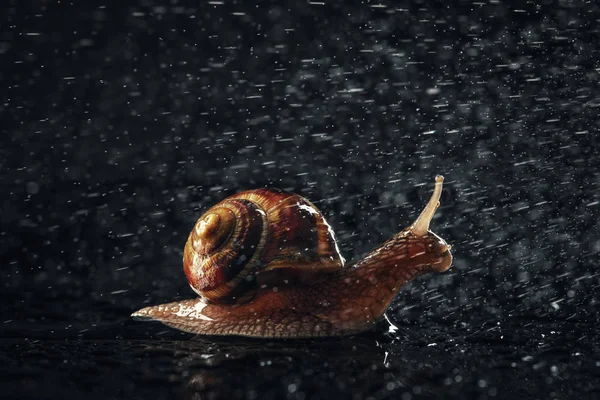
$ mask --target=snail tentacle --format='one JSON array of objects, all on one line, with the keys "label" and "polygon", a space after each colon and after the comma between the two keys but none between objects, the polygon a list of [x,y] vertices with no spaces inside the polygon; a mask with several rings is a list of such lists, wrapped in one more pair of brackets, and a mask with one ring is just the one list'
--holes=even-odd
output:
[{"label": "snail tentacle", "polygon": [[411,232],[417,236],[422,236],[426,235],[429,230],[429,226],[432,219],[438,206],[441,195],[444,177],[440,175],[437,175],[435,181],[435,187],[431,197],[429,201],[417,219],[412,225]]}]

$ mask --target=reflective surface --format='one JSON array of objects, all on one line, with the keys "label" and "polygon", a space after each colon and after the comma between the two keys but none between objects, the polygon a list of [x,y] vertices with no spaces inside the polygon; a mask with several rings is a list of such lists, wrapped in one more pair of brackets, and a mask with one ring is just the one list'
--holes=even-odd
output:
[{"label": "reflective surface", "polygon": [[278,399],[331,398],[338,395],[347,398],[399,398],[406,399],[439,396],[446,398],[563,398],[576,393],[598,394],[599,370],[600,338],[586,322],[556,322],[516,320],[496,325],[491,323],[475,326],[448,321],[439,325],[399,326],[395,333],[386,333],[382,323],[376,331],[357,336],[326,340],[274,341],[196,337],[163,330],[157,325],[141,333],[139,325],[127,322],[102,332],[101,336],[117,335],[121,339],[97,340],[93,330],[69,339],[1,339],[1,380],[5,393],[19,394],[19,398],[186,398],[249,398]]}]

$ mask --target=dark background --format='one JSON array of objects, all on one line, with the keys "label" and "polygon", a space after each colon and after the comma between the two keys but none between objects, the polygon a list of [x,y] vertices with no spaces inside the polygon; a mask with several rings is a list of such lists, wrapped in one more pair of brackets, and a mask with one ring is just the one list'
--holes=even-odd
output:
[{"label": "dark background", "polygon": [[[14,398],[66,397],[109,398],[182,395],[235,398],[411,398],[434,395],[482,398],[531,398],[597,394],[600,389],[600,338],[596,330],[599,308],[599,213],[600,7],[594,2],[559,1],[355,2],[335,6],[331,2],[153,1],[114,2],[12,1],[0,13],[0,333],[3,392]],[[346,259],[356,259],[412,222],[427,201],[437,173],[446,177],[442,203],[431,229],[452,244],[455,263],[447,274],[423,276],[403,289],[388,314],[402,329],[395,337],[370,336],[319,343],[216,342],[129,320],[129,314],[142,306],[193,297],[181,269],[182,248],[192,225],[207,207],[240,190],[267,186],[296,191],[317,204],[333,227]]]}]

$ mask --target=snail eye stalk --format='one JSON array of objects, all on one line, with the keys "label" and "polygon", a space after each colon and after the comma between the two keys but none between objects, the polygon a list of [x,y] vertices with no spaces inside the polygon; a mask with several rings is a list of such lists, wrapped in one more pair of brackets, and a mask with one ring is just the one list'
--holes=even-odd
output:
[{"label": "snail eye stalk", "polygon": [[417,219],[412,225],[410,230],[414,235],[422,237],[426,235],[429,230],[429,226],[431,221],[440,202],[439,202],[441,195],[444,177],[440,175],[437,175],[435,181],[436,181],[434,191],[429,201]]}]

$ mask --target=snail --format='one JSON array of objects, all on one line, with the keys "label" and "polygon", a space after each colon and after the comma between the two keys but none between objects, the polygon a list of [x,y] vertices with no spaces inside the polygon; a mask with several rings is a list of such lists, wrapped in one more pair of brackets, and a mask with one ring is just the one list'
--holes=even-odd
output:
[{"label": "snail", "polygon": [[196,223],[185,245],[183,258],[184,270],[191,287],[200,297],[188,300],[144,308],[132,314],[135,319],[158,321],[171,327],[191,333],[209,335],[233,335],[262,338],[299,338],[348,335],[368,330],[381,318],[400,289],[415,276],[428,272],[445,272],[452,263],[450,245],[428,229],[438,205],[442,190],[443,176],[437,176],[433,194],[416,221],[361,259],[348,265],[340,254],[333,230],[313,204],[299,195],[278,190],[264,189],[245,191],[227,198],[206,211]]}]

